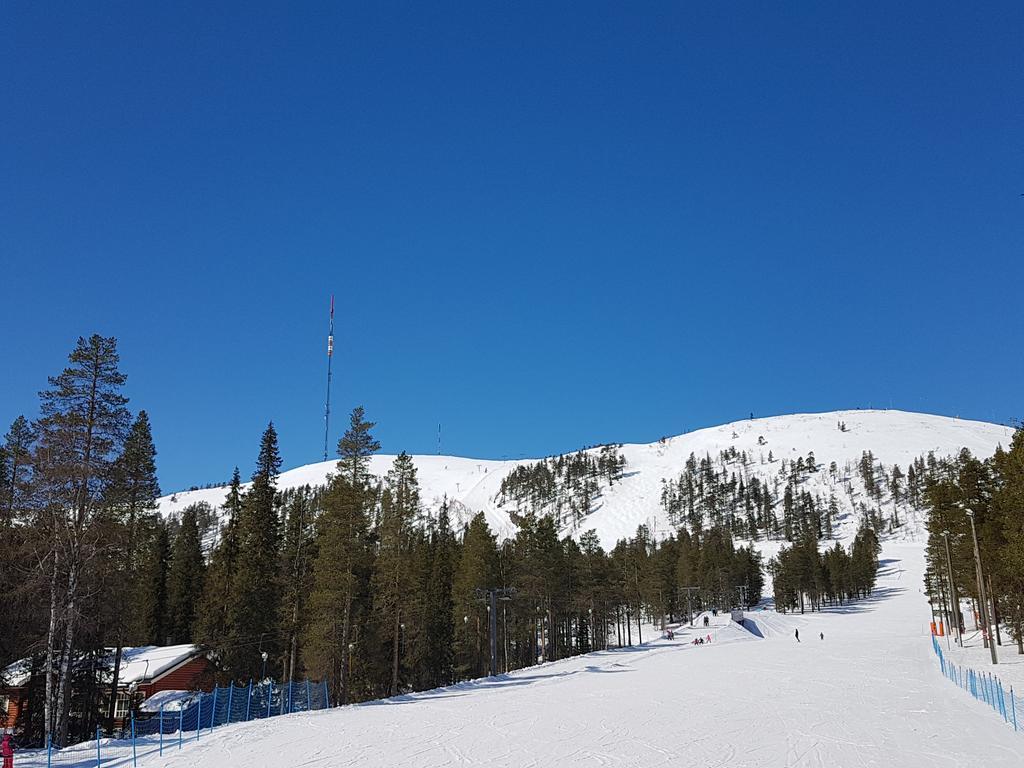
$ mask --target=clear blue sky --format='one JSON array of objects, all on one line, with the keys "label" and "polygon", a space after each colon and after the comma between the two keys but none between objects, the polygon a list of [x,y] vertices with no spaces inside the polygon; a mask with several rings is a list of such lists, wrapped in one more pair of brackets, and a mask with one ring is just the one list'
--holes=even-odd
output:
[{"label": "clear blue sky", "polygon": [[62,366],[78,335],[117,335],[132,406],[151,412],[165,491],[251,472],[261,428],[272,418],[279,428],[286,467],[317,460],[321,450],[327,297],[338,294],[333,444],[352,405],[364,403],[386,451],[434,452],[438,422],[444,422],[444,452],[485,457],[541,455],[604,441],[643,441],[745,416],[875,405],[1010,422],[1024,415],[1021,288],[1024,275],[1024,5],[937,3],[475,3],[257,4],[45,3],[8,1],[0,11],[0,423],[37,411],[36,393]]}]

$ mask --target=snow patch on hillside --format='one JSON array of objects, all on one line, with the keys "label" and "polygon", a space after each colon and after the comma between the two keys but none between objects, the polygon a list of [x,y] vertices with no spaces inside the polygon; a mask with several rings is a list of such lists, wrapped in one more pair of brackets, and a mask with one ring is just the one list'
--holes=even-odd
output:
[{"label": "snow patch on hillside", "polygon": [[[656,536],[663,537],[673,529],[661,505],[662,481],[678,477],[691,453],[699,460],[707,455],[717,462],[720,452],[730,449],[747,454],[748,464],[736,471],[771,484],[778,478],[783,459],[795,461],[813,451],[818,468],[801,485],[802,489],[826,499],[834,492],[840,507],[840,525],[835,538],[850,539],[858,525],[857,501],[864,498],[864,489],[855,469],[863,451],[870,451],[888,470],[896,463],[904,470],[917,457],[933,451],[938,458],[966,448],[979,457],[991,456],[998,444],[1009,445],[1014,429],[989,423],[893,410],[855,410],[749,419],[699,430],[648,444],[628,444],[621,447],[627,461],[624,478],[610,487],[603,483],[595,508],[575,530],[567,528],[562,532],[577,535],[593,528],[606,548],[613,547],[618,540],[634,536],[639,525],[646,525]],[[492,530],[501,538],[513,536],[517,528],[509,515],[515,508],[497,503],[502,480],[517,467],[537,460],[500,461],[449,456],[417,455],[413,457],[418,473],[425,510],[434,515],[445,499],[450,502],[454,525],[466,522],[474,513],[483,512]],[[176,493],[158,500],[159,510],[163,515],[176,515],[188,505],[202,501],[219,510],[225,499],[226,487]],[[322,485],[336,468],[336,461],[305,465],[282,473],[277,481],[280,489]],[[911,516],[894,537],[912,541],[920,540],[923,522]],[[370,462],[370,471],[382,478],[394,463],[394,455],[375,455]],[[839,469],[839,481],[833,479],[827,469],[833,461]],[[770,541],[758,545],[768,557],[775,548]]]}]

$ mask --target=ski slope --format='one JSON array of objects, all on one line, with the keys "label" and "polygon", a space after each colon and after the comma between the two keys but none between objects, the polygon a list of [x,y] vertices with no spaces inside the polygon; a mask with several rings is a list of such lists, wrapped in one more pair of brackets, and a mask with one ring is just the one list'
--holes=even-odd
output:
[{"label": "ski slope", "polygon": [[[139,758],[143,768],[279,768],[283,766],[665,766],[669,765],[810,768],[1017,766],[1024,760],[1024,734],[1016,734],[987,708],[944,679],[930,647],[928,602],[922,592],[924,559],[921,521],[911,519],[896,535],[884,537],[878,588],[868,600],[816,614],[783,615],[767,609],[747,613],[744,627],[724,616],[710,617],[710,627],[680,627],[674,640],[654,639],[643,646],[590,654],[442,689],[335,709],[225,726],[179,751]],[[627,463],[622,481],[605,488],[576,534],[594,528],[607,548],[645,524],[661,536],[670,529],[660,503],[662,480],[678,476],[691,452],[698,458],[732,448],[749,455],[739,472],[771,483],[778,475],[781,461],[814,452],[819,469],[801,487],[815,495],[835,492],[842,509],[838,538],[849,538],[858,523],[855,505],[865,492],[854,468],[865,450],[889,468],[933,451],[941,457],[966,448],[983,457],[1011,441],[1010,427],[899,411],[847,411],[745,420],[641,445],[623,445]],[[515,534],[508,511],[496,498],[503,477],[521,463],[438,456],[415,456],[424,504],[432,512],[447,498],[458,521],[482,511],[499,537]],[[282,472],[280,488],[322,484],[336,465],[330,461]],[[160,512],[171,515],[198,501],[222,505],[225,489],[207,489],[161,498]],[[374,456],[371,471],[383,477],[394,457]],[[757,542],[767,556],[777,550],[778,542]],[[698,634],[712,641],[698,647],[691,643]],[[839,469],[837,481],[827,470],[833,460]]]},{"label": "ski slope", "polygon": [[[852,536],[857,524],[856,500],[863,497],[863,487],[855,469],[863,451],[870,451],[888,468],[898,463],[904,470],[915,458],[933,451],[940,457],[968,448],[973,454],[987,458],[999,444],[1008,445],[1014,431],[1006,426],[903,411],[856,410],[748,419],[672,437],[650,444],[628,444],[621,447],[627,461],[624,479],[609,488],[604,484],[591,512],[576,530],[564,529],[568,535],[595,529],[604,547],[612,548],[619,539],[632,537],[642,523],[660,537],[671,531],[660,502],[663,479],[676,478],[692,452],[698,460],[708,454],[716,460],[721,451],[733,448],[748,455],[749,464],[735,470],[749,479],[755,475],[767,483],[778,477],[782,459],[794,460],[813,451],[819,470],[802,483],[802,489],[826,498],[834,491],[842,512],[838,539]],[[483,512],[492,530],[501,538],[513,536],[516,530],[509,515],[513,508],[500,506],[496,497],[503,478],[516,467],[536,460],[500,461],[429,455],[414,457],[426,510],[433,513],[448,498],[454,522],[465,522],[477,512]],[[188,505],[202,500],[216,508],[222,506],[227,489],[217,488],[177,493],[159,500],[159,510],[166,515],[178,513]],[[334,461],[305,465],[282,473],[277,481],[280,489],[323,484],[336,466]],[[371,472],[383,478],[395,456],[377,455],[371,458]],[[921,528],[912,517],[900,534],[915,540]],[[837,483],[827,470],[833,460],[841,472]],[[852,498],[844,489],[844,476],[853,490]],[[839,421],[846,422],[847,432],[838,430]]]},{"label": "ski slope", "polygon": [[[590,654],[504,675],[394,699],[225,727],[178,753],[146,759],[145,768],[224,768],[450,766],[729,766],[733,768],[811,768],[1019,766],[1024,758],[1024,737],[942,677],[929,645],[927,601],[921,592],[923,557],[920,545],[889,540],[884,546],[878,589],[870,600],[841,609],[800,617],[757,611],[749,616],[766,629],[762,640],[721,616],[712,620],[712,628],[681,629],[674,641],[656,640],[642,647]],[[713,635],[710,645],[692,646],[692,637]]]}]

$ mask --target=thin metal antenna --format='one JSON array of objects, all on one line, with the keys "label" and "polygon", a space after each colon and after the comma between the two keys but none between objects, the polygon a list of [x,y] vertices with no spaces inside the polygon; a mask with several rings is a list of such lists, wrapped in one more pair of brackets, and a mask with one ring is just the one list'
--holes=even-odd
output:
[{"label": "thin metal antenna", "polygon": [[332,376],[332,365],[334,338],[334,296],[332,293],[330,305],[329,330],[327,349],[327,355],[328,359],[327,372],[327,382],[325,408],[325,428],[323,454],[323,460],[326,462],[328,458],[329,423],[330,409],[330,396]]}]

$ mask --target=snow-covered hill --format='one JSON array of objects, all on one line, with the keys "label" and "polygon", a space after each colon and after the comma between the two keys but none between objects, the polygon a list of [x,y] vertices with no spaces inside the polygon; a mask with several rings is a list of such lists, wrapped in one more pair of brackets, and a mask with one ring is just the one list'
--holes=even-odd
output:
[{"label": "snow-covered hill", "polygon": [[[748,479],[755,476],[772,485],[778,477],[783,462],[813,453],[819,470],[808,475],[801,488],[824,499],[834,492],[840,507],[840,539],[851,535],[856,524],[856,503],[865,496],[856,467],[864,451],[870,451],[887,469],[898,463],[904,470],[917,457],[933,451],[939,458],[966,448],[978,456],[989,457],[998,445],[1009,445],[1013,429],[990,423],[899,411],[855,410],[749,419],[700,430],[649,444],[631,444],[621,447],[627,462],[623,479],[610,487],[603,485],[590,513],[573,533],[595,529],[605,547],[612,547],[618,539],[632,536],[642,523],[661,536],[671,529],[661,503],[662,481],[678,476],[692,452],[698,460],[709,455],[716,463],[721,452],[731,449],[748,457],[745,466],[738,461],[731,470]],[[464,520],[481,511],[500,538],[515,534],[508,504],[499,505],[498,493],[502,480],[518,466],[536,460],[498,461],[446,456],[414,456],[426,508],[434,512],[447,497],[455,520]],[[224,487],[176,493],[158,500],[161,513],[171,515],[201,500],[218,509],[225,499]],[[282,489],[323,484],[336,462],[322,462],[282,472],[277,485]],[[395,456],[376,455],[371,462],[371,472],[382,477],[390,467]],[[920,524],[912,518],[899,535],[913,539],[920,533]],[[839,469],[835,478],[827,469],[833,461]]]}]

